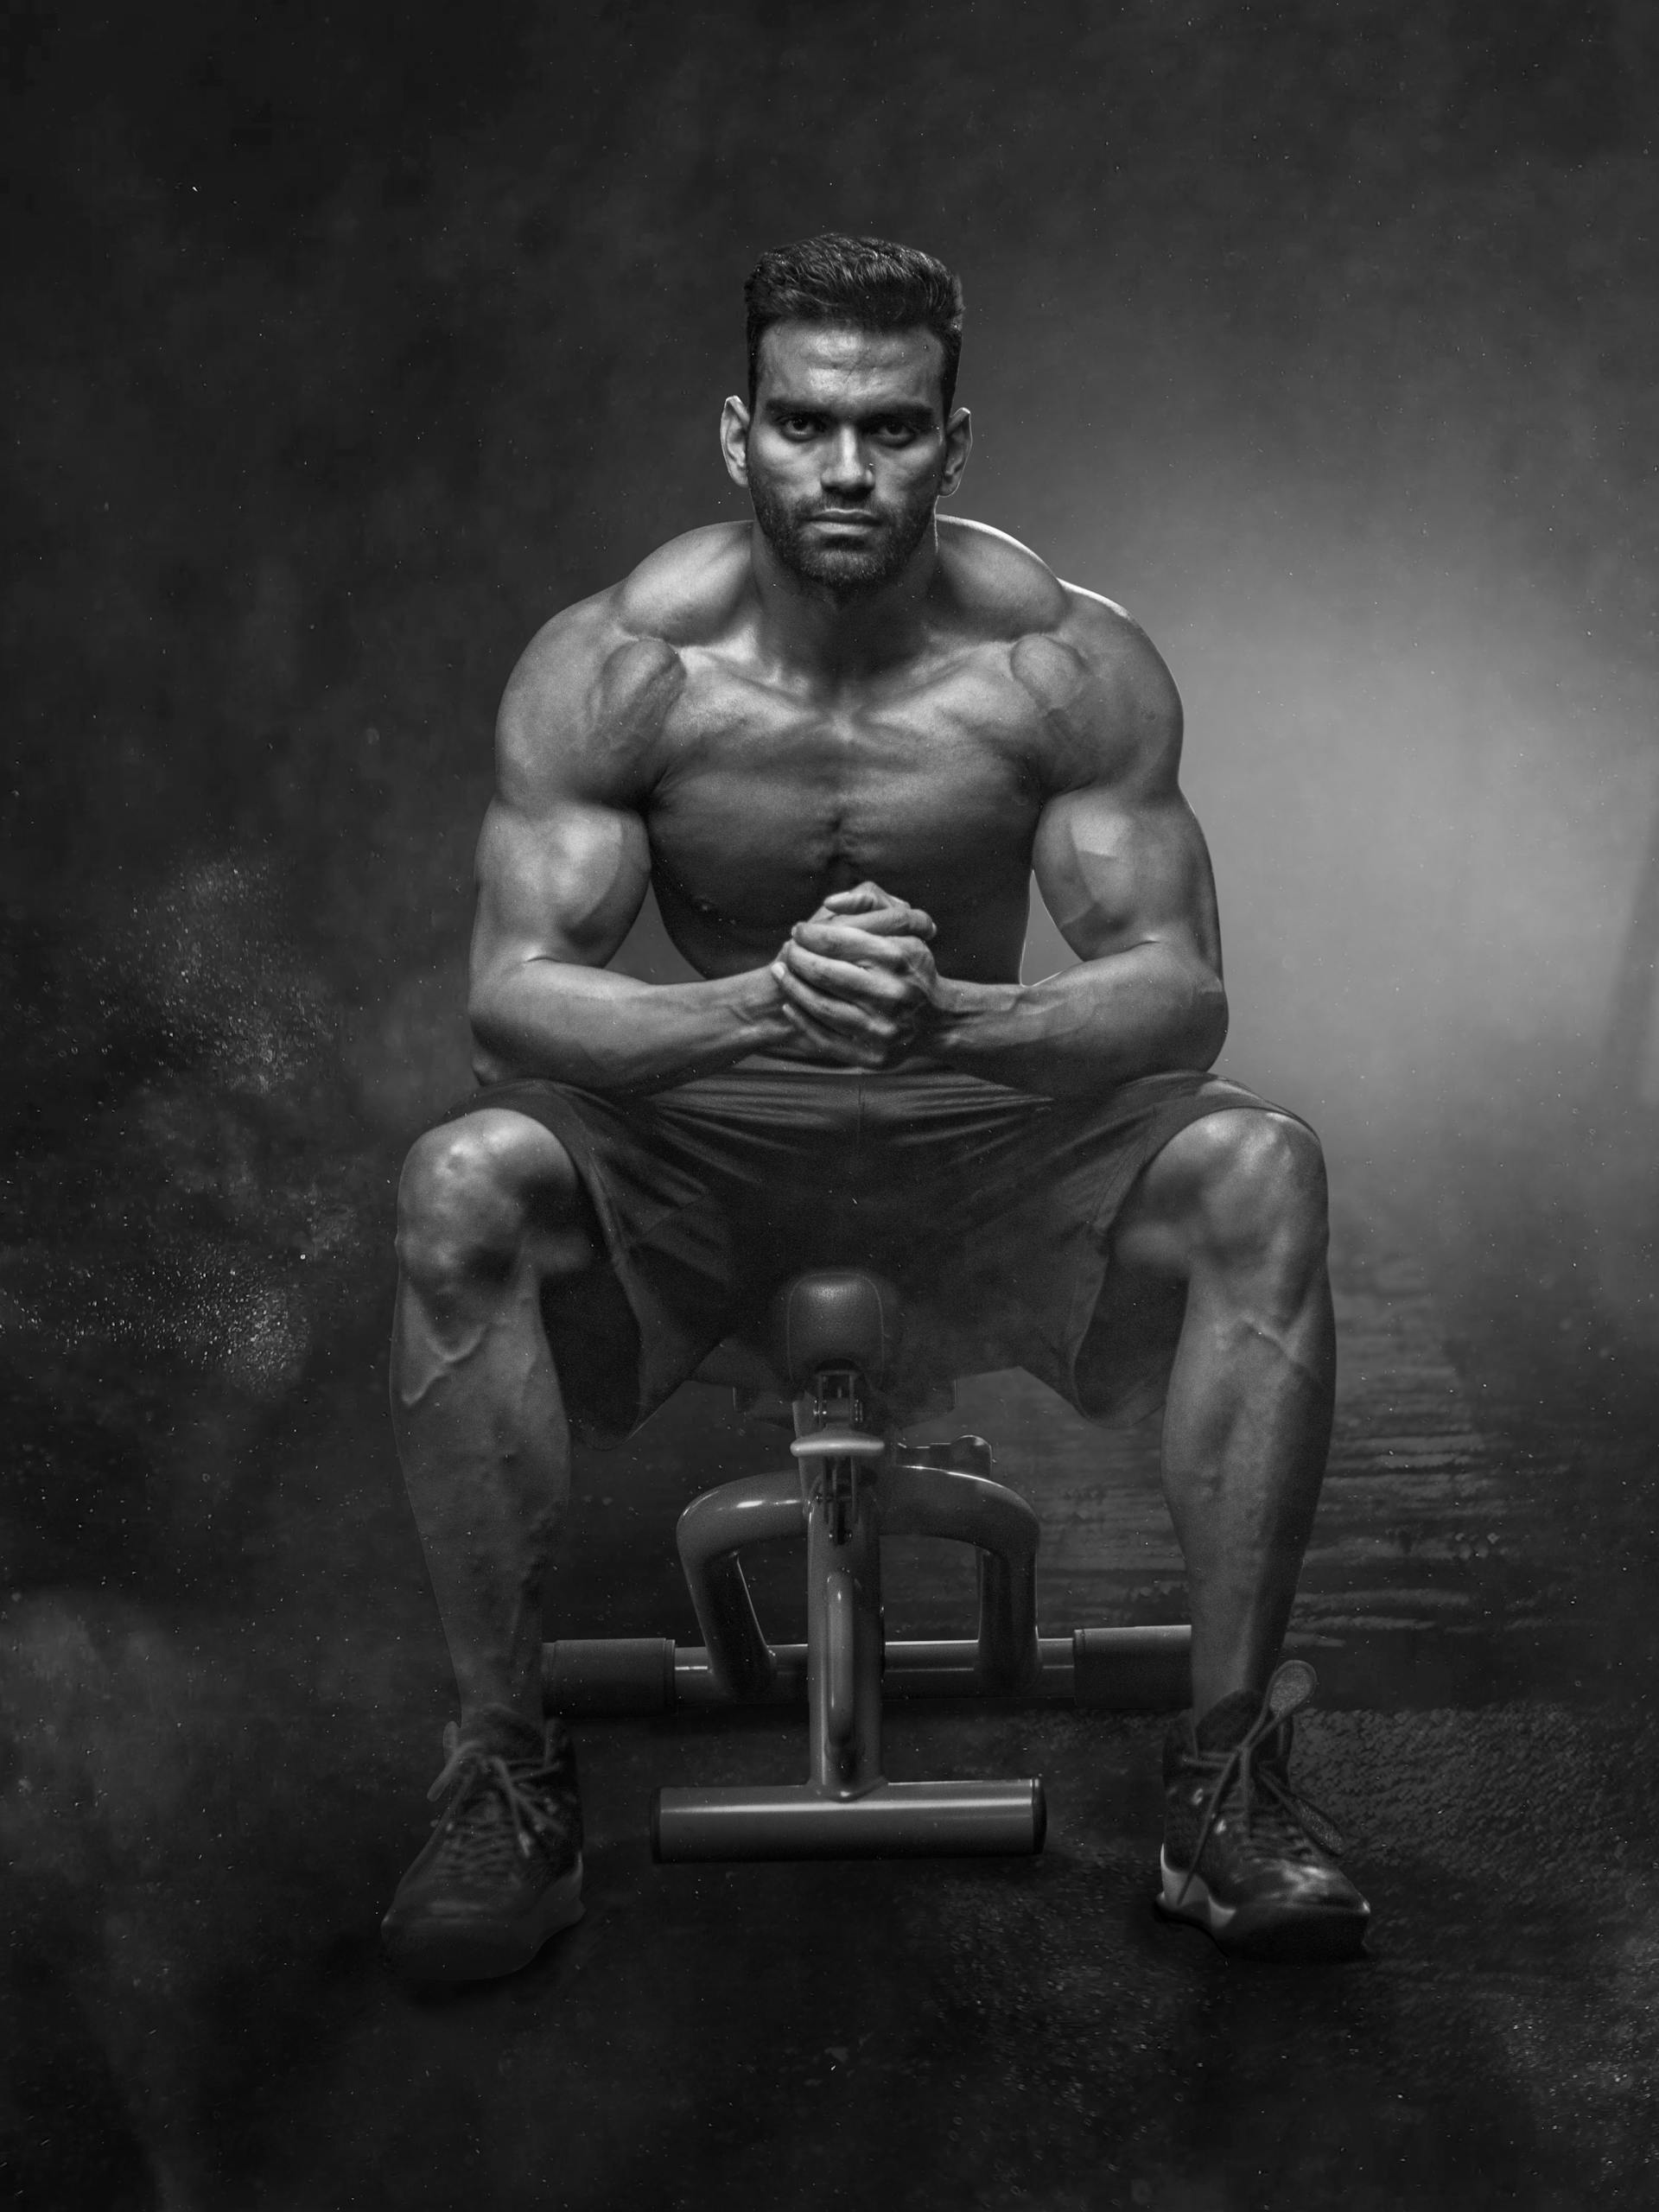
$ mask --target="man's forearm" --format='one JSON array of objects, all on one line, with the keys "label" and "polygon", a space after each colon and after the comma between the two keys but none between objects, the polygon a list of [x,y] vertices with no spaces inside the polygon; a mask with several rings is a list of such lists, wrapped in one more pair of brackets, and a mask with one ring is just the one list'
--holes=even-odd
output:
[{"label": "man's forearm", "polygon": [[784,1014],[777,982],[767,968],[696,983],[652,985],[607,970],[540,958],[524,961],[475,982],[469,1012],[476,1045],[475,1066],[486,1082],[540,1076],[601,1092],[658,1087],[731,1065],[747,1055],[791,1043],[795,1033]]},{"label": "man's forearm", "polygon": [[957,1068],[1019,1088],[1055,1096],[1102,1092],[1147,1073],[1210,1067],[1222,1047],[1227,1027],[1226,998],[1220,979],[1195,959],[1161,945],[1145,945],[1080,964],[1036,984],[976,984],[940,978],[937,1014],[924,1048]]}]

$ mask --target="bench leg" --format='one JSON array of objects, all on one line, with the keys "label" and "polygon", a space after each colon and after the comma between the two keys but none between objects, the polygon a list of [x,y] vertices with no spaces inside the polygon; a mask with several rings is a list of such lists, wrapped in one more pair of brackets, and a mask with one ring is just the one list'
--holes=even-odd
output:
[{"label": "bench leg", "polygon": [[867,1495],[846,1527],[839,1531],[826,1500],[814,1500],[808,1525],[808,1669],[810,1783],[815,1789],[842,1797],[856,1796],[881,1779],[881,1722],[882,1620],[879,1522]]},{"label": "bench leg", "polygon": [[658,1861],[1031,1855],[1042,1851],[1047,1815],[1040,1779],[1021,1781],[882,1783],[857,1798],[836,1800],[805,1786],[660,1789],[654,1795],[652,1809],[652,1851]]},{"label": "bench leg", "polygon": [[[883,1642],[880,1546],[881,1519],[868,1491],[849,1513],[833,1502],[834,1472],[826,1467],[824,1484],[809,1510],[807,1676],[810,1778],[802,1785],[662,1789],[654,1794],[652,1813],[652,1854],[664,1861],[952,1855],[1028,1855],[1042,1849],[1046,1815],[1040,1781],[889,1783],[881,1773],[881,1686]],[[844,1480],[857,1491],[856,1475],[849,1468]]]}]

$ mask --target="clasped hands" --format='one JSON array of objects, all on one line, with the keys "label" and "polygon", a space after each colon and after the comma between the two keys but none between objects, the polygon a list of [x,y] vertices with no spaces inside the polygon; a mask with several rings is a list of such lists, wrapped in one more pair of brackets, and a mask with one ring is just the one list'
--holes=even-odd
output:
[{"label": "clasped hands", "polygon": [[819,1055],[849,1065],[877,1070],[890,1066],[918,1047],[941,1007],[941,984],[929,946],[936,928],[929,915],[868,881],[851,890],[832,894],[809,919],[795,925],[770,969],[782,989],[782,1011],[802,1039]]}]

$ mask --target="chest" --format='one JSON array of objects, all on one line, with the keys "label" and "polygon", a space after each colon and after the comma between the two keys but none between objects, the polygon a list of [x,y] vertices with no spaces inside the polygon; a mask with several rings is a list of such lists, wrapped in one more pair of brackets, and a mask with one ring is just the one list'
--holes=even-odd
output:
[{"label": "chest", "polygon": [[969,668],[929,681],[824,698],[795,696],[695,665],[665,735],[664,762],[645,813],[655,855],[690,898],[742,920],[764,921],[803,912],[802,901],[869,877],[935,911],[982,891],[1023,888],[1044,788],[1035,717],[1027,695],[993,669]]}]

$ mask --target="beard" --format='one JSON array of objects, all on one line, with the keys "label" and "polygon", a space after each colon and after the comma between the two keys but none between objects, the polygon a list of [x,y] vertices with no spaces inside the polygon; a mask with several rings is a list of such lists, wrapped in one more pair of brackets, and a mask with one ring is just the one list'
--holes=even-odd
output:
[{"label": "beard", "polygon": [[801,581],[826,588],[837,595],[851,597],[875,592],[897,578],[925,537],[933,520],[936,496],[899,511],[868,510],[879,517],[878,523],[855,543],[815,542],[807,528],[817,512],[816,505],[796,508],[770,486],[752,478],[749,489],[757,524],[783,566]]}]

